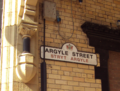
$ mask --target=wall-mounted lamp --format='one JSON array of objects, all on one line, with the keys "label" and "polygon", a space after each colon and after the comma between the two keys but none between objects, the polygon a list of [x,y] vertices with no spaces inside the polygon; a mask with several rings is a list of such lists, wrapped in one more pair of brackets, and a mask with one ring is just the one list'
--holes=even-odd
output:
[{"label": "wall-mounted lamp", "polygon": [[120,20],[117,20],[117,26],[119,30],[120,28]]},{"label": "wall-mounted lamp", "polygon": [[79,0],[80,4],[82,4],[83,0]]},{"label": "wall-mounted lamp", "polygon": [[117,26],[120,26],[120,20],[117,20]]},{"label": "wall-mounted lamp", "polygon": [[59,11],[56,11],[56,18],[58,19],[56,19],[58,23],[61,22],[61,18],[59,16]]}]

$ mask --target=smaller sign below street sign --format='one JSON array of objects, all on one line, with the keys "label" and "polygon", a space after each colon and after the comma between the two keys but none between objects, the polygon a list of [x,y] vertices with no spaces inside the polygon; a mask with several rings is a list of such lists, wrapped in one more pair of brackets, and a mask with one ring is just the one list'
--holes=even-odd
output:
[{"label": "smaller sign below street sign", "polygon": [[[97,65],[97,58],[96,54],[83,52],[78,52],[77,49],[73,44],[69,43],[65,43],[62,47],[61,49],[57,48],[49,47],[45,47],[45,59],[54,60],[62,61],[71,62],[84,64],[93,65]],[[41,58],[43,58],[44,50],[44,46],[41,46]]]}]

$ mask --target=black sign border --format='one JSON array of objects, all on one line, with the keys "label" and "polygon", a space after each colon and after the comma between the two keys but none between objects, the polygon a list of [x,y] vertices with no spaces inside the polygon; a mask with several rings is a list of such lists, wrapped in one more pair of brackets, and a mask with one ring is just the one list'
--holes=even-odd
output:
[{"label": "black sign border", "polygon": [[[71,63],[82,64],[86,65],[97,66],[98,62],[97,59],[97,55],[96,58],[96,65],[88,64],[75,62],[66,61],[62,61],[63,62],[67,62]],[[61,48],[49,46],[45,46],[45,47],[49,47],[53,48],[62,49],[62,47],[66,44],[68,43],[64,43]],[[40,58],[42,59],[45,59],[43,58],[41,56],[41,47],[44,47],[44,45],[41,45],[40,48]],[[45,60],[47,60],[60,61],[61,62],[60,60],[48,59],[46,57]],[[81,52],[85,53],[89,53],[94,54],[96,53],[86,52],[81,51]],[[77,48],[76,48],[77,50],[77,52],[79,52]],[[73,44],[75,47],[76,47],[75,45]],[[72,44],[71,42],[70,44]]]}]

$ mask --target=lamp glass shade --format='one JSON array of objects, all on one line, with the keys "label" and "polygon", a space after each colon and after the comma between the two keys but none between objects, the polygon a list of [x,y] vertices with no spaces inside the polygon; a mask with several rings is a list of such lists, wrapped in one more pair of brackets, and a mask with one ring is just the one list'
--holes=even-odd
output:
[{"label": "lamp glass shade", "polygon": [[80,4],[82,1],[83,0],[79,0]]}]

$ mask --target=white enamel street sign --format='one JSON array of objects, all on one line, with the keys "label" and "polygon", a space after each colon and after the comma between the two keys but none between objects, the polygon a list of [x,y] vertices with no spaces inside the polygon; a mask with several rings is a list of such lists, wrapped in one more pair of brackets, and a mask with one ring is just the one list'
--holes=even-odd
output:
[{"label": "white enamel street sign", "polygon": [[[97,65],[97,58],[96,54],[83,52],[78,52],[77,49],[73,44],[69,43],[65,43],[62,47],[61,49],[57,48],[49,47],[45,47],[45,59],[54,60],[62,61],[71,62],[84,64],[93,65]],[[41,46],[41,58],[43,58],[44,50],[44,46]]]}]

